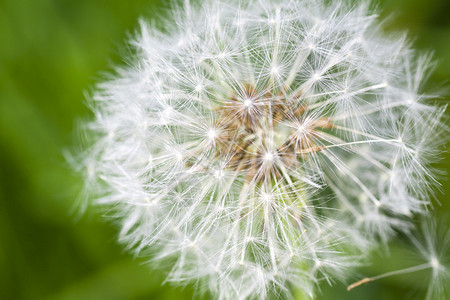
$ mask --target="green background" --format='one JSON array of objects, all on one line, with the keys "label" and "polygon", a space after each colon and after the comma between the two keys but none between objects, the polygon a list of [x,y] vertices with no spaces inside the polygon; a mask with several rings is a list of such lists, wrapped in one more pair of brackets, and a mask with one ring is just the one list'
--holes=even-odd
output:
[{"label": "green background", "polygon": [[[139,16],[152,17],[163,15],[161,1],[83,0],[0,0],[0,299],[190,299],[194,296],[192,287],[181,289],[163,283],[163,274],[144,265],[145,260],[128,255],[116,242],[117,229],[91,208],[79,219],[73,212],[75,197],[82,180],[70,172],[62,153],[64,149],[73,150],[76,146],[76,125],[91,116],[84,104],[85,95],[102,77],[102,72],[111,70],[113,65],[122,62],[121,57],[129,51],[124,44],[128,34],[133,33]],[[430,82],[431,87],[445,85],[450,76],[450,0],[386,0],[379,3],[383,15],[394,15],[389,29],[408,30],[416,48],[434,51],[438,64]],[[420,291],[427,283],[408,276],[401,276],[376,282],[347,293],[343,284],[337,283],[333,289],[324,286],[320,299],[406,299],[412,296],[420,298]],[[372,275],[395,269],[397,265],[408,265],[401,262],[404,255],[394,245],[391,255],[386,258],[376,257],[374,265],[360,271]],[[442,179],[444,193],[437,195],[442,204],[438,209],[441,213],[450,212],[450,185],[448,180]],[[450,157],[447,153],[438,165],[441,170],[448,170]]]}]

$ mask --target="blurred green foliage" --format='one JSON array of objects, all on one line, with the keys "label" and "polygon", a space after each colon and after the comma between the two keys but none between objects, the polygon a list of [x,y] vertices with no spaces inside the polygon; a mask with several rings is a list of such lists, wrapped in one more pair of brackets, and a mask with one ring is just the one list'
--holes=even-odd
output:
[{"label": "blurred green foliage", "polygon": [[[128,34],[135,31],[139,16],[154,18],[165,14],[160,8],[168,4],[161,1],[143,0],[126,1],[118,0],[0,0],[0,299],[190,299],[194,296],[192,287],[181,289],[163,283],[164,275],[144,265],[145,259],[136,259],[124,252],[116,242],[116,229],[102,218],[99,213],[91,209],[79,220],[73,212],[75,197],[82,180],[72,174],[62,154],[64,149],[70,149],[76,143],[75,128],[78,121],[91,116],[84,104],[85,94],[102,76],[102,72],[122,62],[122,54],[129,51],[124,44]],[[450,76],[450,0],[386,0],[379,3],[383,15],[394,15],[389,29],[400,30],[408,29],[410,37],[415,38],[415,47],[427,51],[434,51],[438,64],[430,82],[431,87],[445,85]],[[322,299],[406,299],[415,283],[407,277],[382,280],[348,293],[343,284],[337,284],[332,290],[324,285]],[[367,275],[394,269],[403,254],[394,248],[390,257],[375,256],[375,266],[362,270]],[[443,179],[443,193],[437,196],[443,205],[437,209],[441,212],[450,212],[450,183]],[[447,153],[445,159],[437,165],[440,169],[448,170],[450,157]]]}]

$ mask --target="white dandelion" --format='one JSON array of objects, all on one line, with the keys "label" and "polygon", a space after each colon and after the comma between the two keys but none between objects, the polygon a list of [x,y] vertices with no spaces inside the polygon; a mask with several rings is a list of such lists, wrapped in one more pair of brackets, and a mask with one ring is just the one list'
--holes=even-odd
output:
[{"label": "white dandelion", "polygon": [[89,192],[95,203],[106,207],[121,225],[120,242],[137,252],[151,251],[154,262],[165,262],[172,266],[167,280],[183,283],[195,281],[219,299],[264,298],[271,294],[291,295],[292,287],[313,298],[317,283],[322,280],[333,281],[345,278],[364,252],[376,243],[388,241],[397,230],[408,231],[412,215],[426,213],[430,206],[429,193],[436,184],[430,167],[447,130],[441,123],[444,108],[433,105],[434,96],[423,93],[422,87],[428,71],[429,59],[414,54],[403,36],[388,36],[383,33],[365,1],[353,7],[340,1],[251,1],[234,0],[230,2],[206,1],[200,5],[185,4],[173,7],[173,15],[158,29],[142,21],[140,34],[131,42],[136,51],[129,65],[118,70],[114,78],[99,85],[92,101],[95,118],[87,127],[96,140],[85,156]]}]

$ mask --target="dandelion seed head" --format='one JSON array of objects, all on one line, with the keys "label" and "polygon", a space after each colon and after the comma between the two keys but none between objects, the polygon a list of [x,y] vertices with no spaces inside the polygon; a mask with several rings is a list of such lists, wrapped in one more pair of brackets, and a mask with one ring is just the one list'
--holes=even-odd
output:
[{"label": "dandelion seed head", "polygon": [[417,213],[426,213],[429,208],[429,193],[436,183],[430,164],[438,152],[439,144],[444,142],[447,131],[442,124],[443,108],[436,107],[421,87],[430,61],[414,53],[404,40],[384,35],[364,1],[352,8],[340,1],[232,1],[228,3],[214,1],[173,7],[173,17],[165,21],[165,30],[161,31],[142,21],[140,34],[131,42],[137,51],[130,66],[119,69],[115,78],[98,86],[92,106],[96,118],[87,127],[97,139],[85,156],[87,188],[96,203],[113,208],[121,228],[120,241],[137,252],[152,251],[155,261],[172,263],[167,280],[183,283],[198,281],[220,299],[265,298],[269,292],[289,295],[289,285],[296,285],[306,294],[314,295],[314,285],[322,280],[332,281],[345,277],[345,271],[356,264],[360,256],[371,244],[388,241],[396,230],[407,230],[408,218]]}]

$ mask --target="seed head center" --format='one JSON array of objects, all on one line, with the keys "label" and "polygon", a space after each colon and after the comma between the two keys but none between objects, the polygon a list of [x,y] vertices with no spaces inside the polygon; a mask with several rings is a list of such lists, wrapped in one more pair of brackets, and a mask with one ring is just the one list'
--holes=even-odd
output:
[{"label": "seed head center", "polygon": [[298,100],[300,96],[294,97],[295,101],[286,96],[286,91],[258,91],[255,86],[247,85],[243,92],[245,101],[242,101],[242,93],[233,93],[228,100],[223,100],[223,105],[217,109],[217,123],[222,125],[220,134],[213,130],[208,131],[208,139],[218,139],[215,156],[226,161],[226,168],[245,174],[245,179],[261,181],[270,178],[276,178],[280,177],[282,170],[291,168],[304,158],[304,154],[315,152],[321,149],[314,144],[315,137],[314,132],[318,127],[325,127],[323,121],[319,120],[308,125],[301,121],[309,111],[306,107],[298,106]]}]

